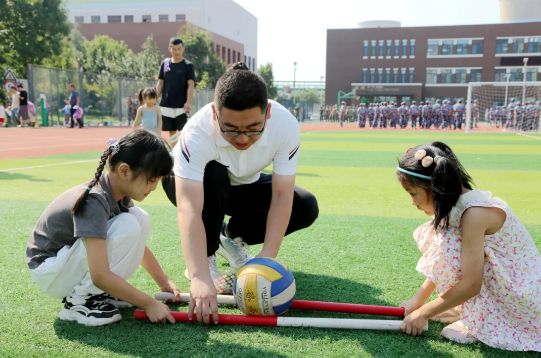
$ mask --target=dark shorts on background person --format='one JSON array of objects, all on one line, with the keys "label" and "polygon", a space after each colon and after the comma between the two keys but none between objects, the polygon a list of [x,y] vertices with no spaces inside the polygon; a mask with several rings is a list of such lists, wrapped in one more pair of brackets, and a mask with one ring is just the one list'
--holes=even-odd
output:
[{"label": "dark shorts on background person", "polygon": [[165,116],[162,115],[162,130],[165,131],[180,131],[183,129],[187,122],[187,114],[185,113],[174,118]]},{"label": "dark shorts on background person", "polygon": [[28,106],[26,105],[20,105],[19,110],[19,117],[22,117],[22,120],[28,120],[29,118]]}]

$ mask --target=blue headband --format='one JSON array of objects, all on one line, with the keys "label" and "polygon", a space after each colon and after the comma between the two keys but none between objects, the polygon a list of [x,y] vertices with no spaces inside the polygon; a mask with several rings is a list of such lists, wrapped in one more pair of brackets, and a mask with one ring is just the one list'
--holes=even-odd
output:
[{"label": "blue headband", "polygon": [[406,170],[399,167],[397,167],[397,170],[403,173],[414,176],[420,178],[428,180],[431,180],[431,177]]}]

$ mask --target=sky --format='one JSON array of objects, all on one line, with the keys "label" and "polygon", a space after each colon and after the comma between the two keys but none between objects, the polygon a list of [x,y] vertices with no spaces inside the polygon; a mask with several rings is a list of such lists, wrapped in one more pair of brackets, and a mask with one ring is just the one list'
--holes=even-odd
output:
[{"label": "sky", "polygon": [[258,65],[272,62],[275,80],[293,80],[294,70],[293,62],[297,62],[296,80],[304,81],[320,80],[325,74],[326,42],[326,29],[339,28],[355,28],[359,22],[370,20],[391,20],[400,21],[403,27],[445,25],[461,25],[499,23],[500,19],[499,0],[457,0],[451,1],[431,0],[266,0],[234,0],[258,18]]}]

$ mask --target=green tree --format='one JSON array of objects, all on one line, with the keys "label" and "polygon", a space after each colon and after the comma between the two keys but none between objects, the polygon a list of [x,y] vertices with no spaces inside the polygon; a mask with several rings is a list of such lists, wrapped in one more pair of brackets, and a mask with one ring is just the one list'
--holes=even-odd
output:
[{"label": "green tree", "polygon": [[[193,63],[195,68],[196,82],[196,86],[202,89],[201,85],[209,86],[207,88],[214,88],[219,78],[225,71],[225,63],[219,58],[218,58],[214,50],[214,42],[207,36],[206,32],[194,29],[190,29],[184,30],[182,27],[178,34],[180,35],[186,48],[184,57]],[[203,78],[206,71],[207,75]]]},{"label": "green tree", "polygon": [[136,77],[138,79],[153,80],[157,80],[158,73],[163,57],[155,41],[154,42],[153,34],[150,34],[145,41],[142,46],[142,51],[137,54],[136,62],[137,66],[136,67],[139,72]]},{"label": "green tree", "polygon": [[259,67],[259,74],[265,81],[267,88],[268,97],[271,99],[275,99],[277,96],[277,89],[274,85],[273,68],[272,63],[268,63]]},{"label": "green tree", "polygon": [[45,59],[62,52],[62,42],[69,32],[69,25],[62,0],[0,0],[0,65],[13,69],[19,78],[27,78],[27,64],[42,64]]},{"label": "green tree", "polygon": [[314,103],[320,103],[321,101],[321,97],[317,90],[303,90],[299,91],[296,91],[295,97],[296,101],[300,101]]},{"label": "green tree", "polygon": [[133,53],[123,41],[117,41],[107,36],[96,36],[93,40],[84,42],[82,48],[82,55],[80,59],[80,65],[82,70],[86,72],[103,73],[117,76],[133,78],[137,77],[136,57]]}]

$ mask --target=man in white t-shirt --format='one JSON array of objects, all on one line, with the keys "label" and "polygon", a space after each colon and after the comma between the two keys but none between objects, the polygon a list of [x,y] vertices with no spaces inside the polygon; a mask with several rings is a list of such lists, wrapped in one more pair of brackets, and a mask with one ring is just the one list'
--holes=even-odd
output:
[{"label": "man in white t-shirt", "polygon": [[[212,313],[212,321],[218,321],[215,283],[222,278],[215,264],[215,252],[227,258],[232,267],[240,267],[252,258],[247,251],[248,245],[264,244],[258,257],[277,257],[283,236],[310,226],[316,220],[319,211],[316,198],[309,192],[295,185],[295,180],[300,142],[300,131],[298,122],[287,109],[276,102],[268,100],[265,82],[261,77],[254,73],[235,66],[219,79],[215,92],[215,101],[201,109],[188,121],[174,150],[174,174],[162,180],[164,189],[170,199],[177,207],[182,246],[187,268],[185,274],[191,281],[189,315],[196,309],[198,320],[209,324],[209,306]],[[272,174],[262,174],[262,170],[272,163],[273,167]],[[226,214],[231,217],[227,226],[223,221]]]}]

